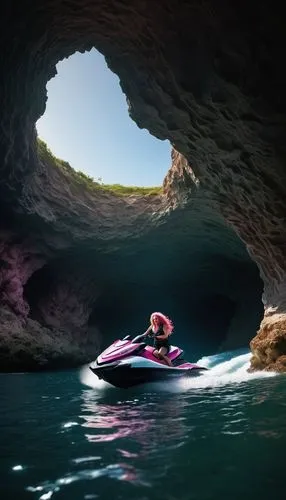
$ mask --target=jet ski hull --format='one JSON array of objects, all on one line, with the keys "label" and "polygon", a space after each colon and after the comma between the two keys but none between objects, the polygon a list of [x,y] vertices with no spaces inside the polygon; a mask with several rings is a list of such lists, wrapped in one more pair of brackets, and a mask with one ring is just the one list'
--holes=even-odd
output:
[{"label": "jet ski hull", "polygon": [[196,368],[176,368],[168,367],[164,368],[158,367],[134,367],[130,364],[121,365],[119,364],[114,366],[109,365],[105,366],[90,367],[91,370],[98,378],[103,380],[118,388],[127,388],[143,384],[154,382],[172,380],[184,377],[196,377],[201,375],[205,369],[200,367]]},{"label": "jet ski hull", "polygon": [[137,336],[131,342],[128,336],[123,339],[114,341],[108,348],[104,350],[90,366],[91,371],[99,378],[118,388],[127,388],[152,382],[165,381],[182,377],[194,377],[202,375],[206,368],[184,361],[183,356],[183,351],[179,348],[175,346],[170,346],[168,356],[171,361],[173,366],[169,367],[164,361],[154,356],[154,348],[151,347],[140,341],[142,336]]}]

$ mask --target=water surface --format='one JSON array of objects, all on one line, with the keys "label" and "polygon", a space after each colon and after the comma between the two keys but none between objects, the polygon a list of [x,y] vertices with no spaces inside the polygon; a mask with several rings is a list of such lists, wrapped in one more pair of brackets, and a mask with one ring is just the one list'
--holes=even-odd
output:
[{"label": "water surface", "polygon": [[150,386],[129,390],[118,390],[98,382],[95,376],[86,369],[64,373],[0,375],[0,395],[1,455],[0,459],[1,499],[61,500],[124,499],[209,500],[213,499],[252,500],[285,499],[286,400],[286,376],[249,375],[246,371],[249,358],[247,354],[240,356],[230,356],[228,361],[214,357],[203,360],[212,368],[206,377],[174,384]]}]

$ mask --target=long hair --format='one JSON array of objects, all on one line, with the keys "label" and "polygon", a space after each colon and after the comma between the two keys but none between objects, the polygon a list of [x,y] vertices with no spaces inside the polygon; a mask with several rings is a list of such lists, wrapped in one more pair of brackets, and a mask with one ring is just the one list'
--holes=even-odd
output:
[{"label": "long hair", "polygon": [[[171,335],[172,331],[173,333],[174,326],[170,318],[167,317],[167,316],[160,312],[153,312],[150,317],[150,323],[155,334],[158,330],[161,323],[162,324],[167,327],[168,334]],[[154,316],[157,316],[159,319],[159,325],[155,325],[154,322]]]}]

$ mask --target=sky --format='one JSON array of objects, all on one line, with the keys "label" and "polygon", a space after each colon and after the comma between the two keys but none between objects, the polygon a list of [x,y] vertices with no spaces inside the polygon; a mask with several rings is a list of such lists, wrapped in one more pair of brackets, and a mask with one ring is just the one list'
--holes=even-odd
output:
[{"label": "sky", "polygon": [[119,84],[119,78],[107,67],[104,57],[94,49],[90,52],[78,53],[58,63],[57,68],[58,74],[47,83],[48,99],[45,112],[36,125],[39,137],[46,142],[48,146],[55,156],[69,162],[74,169],[82,171],[96,179],[102,178],[102,182],[109,184],[118,183],[125,185],[150,186],[160,186],[171,162],[170,154],[171,148],[168,141],[161,141],[150,135],[147,130],[141,130],[129,116],[126,99]]}]

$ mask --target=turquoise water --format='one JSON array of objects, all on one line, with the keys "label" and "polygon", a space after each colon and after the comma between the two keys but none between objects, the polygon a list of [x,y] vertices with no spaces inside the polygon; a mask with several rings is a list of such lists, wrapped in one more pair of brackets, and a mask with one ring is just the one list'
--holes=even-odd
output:
[{"label": "turquoise water", "polygon": [[286,377],[258,374],[254,376],[247,373],[249,354],[233,355],[207,358],[202,361],[212,369],[201,379],[183,381],[179,383],[126,390],[113,389],[102,383],[87,369],[62,373],[1,375],[0,394],[1,455],[0,459],[1,499],[61,500],[124,499],[210,500],[219,499],[279,500],[285,498],[286,400]]}]

